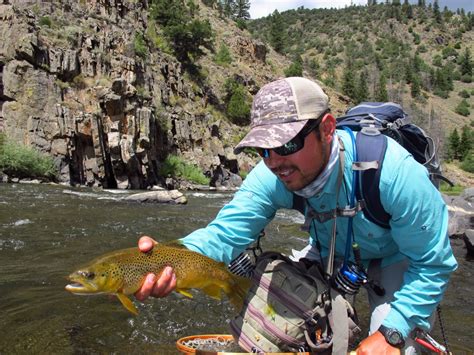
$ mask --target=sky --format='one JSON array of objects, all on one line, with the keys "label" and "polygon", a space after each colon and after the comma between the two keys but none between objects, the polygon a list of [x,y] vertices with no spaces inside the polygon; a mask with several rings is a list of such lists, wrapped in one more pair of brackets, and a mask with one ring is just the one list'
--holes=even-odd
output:
[{"label": "sky", "polygon": [[[351,4],[351,0],[250,0],[251,5],[250,10],[250,14],[252,19],[266,16],[272,13],[276,9],[281,12],[291,9],[295,9],[301,6],[303,6],[308,9],[317,8],[342,8]],[[467,12],[469,11],[474,12],[474,0],[438,0],[438,4],[442,10],[445,6],[454,11],[459,8],[463,8]],[[352,0],[353,5],[367,5],[367,0]],[[418,0],[413,1],[411,0],[408,2],[416,4]],[[385,0],[378,0],[379,3]],[[433,2],[428,0],[427,3]]]}]

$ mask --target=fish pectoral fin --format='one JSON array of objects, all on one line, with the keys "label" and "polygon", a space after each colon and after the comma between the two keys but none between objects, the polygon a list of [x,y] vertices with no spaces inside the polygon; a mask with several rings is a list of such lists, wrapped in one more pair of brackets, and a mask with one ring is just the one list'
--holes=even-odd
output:
[{"label": "fish pectoral fin", "polygon": [[138,315],[138,311],[137,309],[129,297],[122,293],[117,293],[116,295],[122,304],[127,310],[136,315]]},{"label": "fish pectoral fin", "polygon": [[213,284],[202,288],[202,291],[212,298],[220,300],[222,299],[221,289],[222,288],[217,285]]},{"label": "fish pectoral fin", "polygon": [[184,296],[189,298],[193,298],[193,295],[187,291],[186,291],[183,289],[176,289],[176,291]]}]

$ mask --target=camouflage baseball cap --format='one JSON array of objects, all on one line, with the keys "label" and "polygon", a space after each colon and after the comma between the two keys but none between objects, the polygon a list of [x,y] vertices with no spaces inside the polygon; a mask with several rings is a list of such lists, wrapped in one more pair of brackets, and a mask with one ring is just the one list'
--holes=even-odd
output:
[{"label": "camouflage baseball cap", "polygon": [[278,147],[283,145],[295,137],[310,119],[318,119],[322,114],[328,110],[328,97],[323,91],[319,85],[308,79],[301,77],[291,77],[274,81],[262,87],[254,98],[251,113],[251,130],[234,149],[234,153],[239,154],[245,147],[256,147],[269,149]]}]

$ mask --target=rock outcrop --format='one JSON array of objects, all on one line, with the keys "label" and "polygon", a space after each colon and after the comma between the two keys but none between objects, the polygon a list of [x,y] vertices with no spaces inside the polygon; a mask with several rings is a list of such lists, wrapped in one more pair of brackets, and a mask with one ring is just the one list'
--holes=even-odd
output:
[{"label": "rock outcrop", "polygon": [[[134,46],[135,36],[150,29],[147,0],[81,1],[63,0],[56,2],[45,2],[10,0],[0,5],[0,130],[13,140],[33,147],[52,156],[60,172],[60,182],[80,185],[140,189],[165,184],[159,172],[162,163],[168,154],[177,154],[201,168],[216,186],[240,185],[239,173],[242,167],[250,168],[254,165],[250,157],[233,155],[232,148],[239,129],[215,114],[209,105],[222,109],[224,73],[209,73],[210,78],[201,85],[191,80],[176,57],[152,46],[145,57],[137,55]],[[271,71],[265,62],[268,54],[265,46],[246,37],[236,27],[232,28],[239,35],[229,34],[229,45],[235,45],[233,55],[239,58],[238,62],[248,61],[251,65],[241,67],[233,66],[229,75],[238,74],[250,94],[258,90],[259,80],[269,80]],[[211,11],[201,4],[204,17]]]}]

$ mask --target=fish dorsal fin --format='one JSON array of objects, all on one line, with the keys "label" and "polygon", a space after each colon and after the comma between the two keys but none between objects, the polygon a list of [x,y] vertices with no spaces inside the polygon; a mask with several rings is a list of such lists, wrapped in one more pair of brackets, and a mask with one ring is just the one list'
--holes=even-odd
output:
[{"label": "fish dorsal fin", "polygon": [[165,243],[161,243],[169,247],[177,248],[182,249],[188,249],[181,243],[183,242],[179,239],[171,241]]},{"label": "fish dorsal fin", "polygon": [[136,315],[138,315],[138,311],[137,309],[129,297],[122,293],[117,293],[116,295],[122,304],[127,310]]}]

